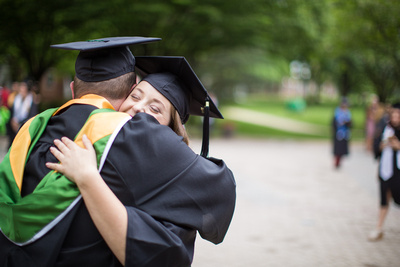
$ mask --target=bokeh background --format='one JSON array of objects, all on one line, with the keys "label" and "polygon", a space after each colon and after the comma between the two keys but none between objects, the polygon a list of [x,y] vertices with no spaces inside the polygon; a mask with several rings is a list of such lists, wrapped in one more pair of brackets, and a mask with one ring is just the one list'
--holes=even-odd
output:
[{"label": "bokeh background", "polygon": [[[272,113],[328,127],[333,108],[343,95],[349,98],[354,118],[353,138],[362,138],[365,116],[365,109],[375,94],[382,103],[393,102],[399,97],[400,67],[399,31],[400,27],[400,2],[393,0],[323,0],[315,1],[293,0],[250,0],[246,1],[202,0],[155,0],[151,1],[121,0],[100,0],[96,1],[80,0],[40,0],[36,1],[20,0],[1,0],[2,20],[0,27],[0,85],[11,87],[12,82],[29,78],[37,84],[36,90],[41,97],[40,109],[59,105],[71,97],[68,86],[74,74],[74,60],[78,52],[49,49],[52,44],[116,36],[146,36],[163,38],[162,42],[130,47],[135,55],[181,55],[186,57],[207,89],[217,97],[220,108],[242,106],[255,111]],[[217,121],[218,134],[230,134],[232,129],[238,134],[286,137],[288,133],[279,129],[258,126],[233,119],[229,111],[224,122]],[[303,137],[310,134],[299,134]]]},{"label": "bokeh background", "polygon": [[[130,47],[134,55],[185,56],[208,91],[212,93],[225,119],[211,121],[210,155],[224,159],[233,171],[237,181],[237,207],[231,227],[224,242],[217,246],[207,243],[199,238],[193,266],[275,266],[390,267],[399,266],[400,258],[397,247],[400,243],[400,209],[395,208],[388,216],[384,241],[375,243],[367,242],[367,234],[375,227],[378,211],[377,162],[365,144],[367,111],[372,101],[377,99],[382,107],[400,100],[400,1],[396,0],[166,0],[139,1],[135,0],[0,0],[1,19],[0,30],[0,86],[11,88],[12,82],[30,79],[34,83],[40,110],[58,106],[71,98],[69,84],[74,75],[74,62],[78,52],[50,49],[51,44],[118,36],[142,36],[163,38],[161,42]],[[334,109],[344,96],[348,99],[353,120],[350,154],[340,170],[334,170],[331,149],[331,126]],[[200,148],[201,118],[190,117],[187,128],[192,140],[191,145],[196,152]],[[5,155],[7,145],[0,129],[0,159]]]}]

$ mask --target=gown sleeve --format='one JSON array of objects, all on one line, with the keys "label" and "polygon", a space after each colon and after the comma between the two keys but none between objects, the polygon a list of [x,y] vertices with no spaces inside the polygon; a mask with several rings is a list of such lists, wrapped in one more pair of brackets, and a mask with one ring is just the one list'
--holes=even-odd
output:
[{"label": "gown sleeve", "polygon": [[196,154],[168,127],[160,125],[152,116],[143,113],[139,113],[123,127],[114,142],[102,171],[102,175],[113,191],[126,207],[128,212],[128,227],[126,253],[126,266],[189,266],[193,258],[193,250],[196,231],[205,239],[217,244],[223,241],[233,215],[236,197],[236,185],[232,173],[222,160],[210,158],[206,159]]},{"label": "gown sleeve", "polygon": [[128,226],[126,254],[126,266],[181,266],[183,267],[190,266],[193,259],[194,242],[196,234],[196,231],[192,229],[186,229],[170,223],[157,220],[141,210],[131,207],[127,207],[128,217]]}]

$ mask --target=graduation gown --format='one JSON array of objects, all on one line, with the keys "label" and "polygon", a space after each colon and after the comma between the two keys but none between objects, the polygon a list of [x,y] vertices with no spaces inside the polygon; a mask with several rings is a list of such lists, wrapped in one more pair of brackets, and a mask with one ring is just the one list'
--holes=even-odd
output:
[{"label": "graduation gown", "polygon": [[[125,206],[128,213],[128,231],[126,239],[126,266],[190,266],[193,254],[196,231],[204,238],[215,243],[222,242],[232,218],[235,202],[235,183],[232,173],[221,160],[204,158],[197,155],[170,128],[161,125],[151,116],[143,113],[136,116],[125,124],[117,136],[109,153],[101,173],[102,177]],[[17,262],[22,254],[32,266],[92,266],[121,266],[95,227],[82,201],[68,214],[64,220],[39,241],[22,248],[18,247],[4,255],[0,252],[0,263],[7,259],[10,266],[31,266],[31,265],[11,265],[10,262]],[[63,112],[51,119],[46,129],[27,161],[22,188],[23,195],[30,194],[48,169],[43,164],[48,161],[56,161],[49,151],[54,139],[66,136],[73,139],[94,107],[89,105],[73,105]],[[35,258],[36,252],[46,255],[45,265],[30,258]],[[6,238],[0,236],[0,246],[11,246]],[[46,264],[53,261],[53,265]]]},{"label": "graduation gown", "polygon": [[398,140],[400,137],[400,131],[394,128],[389,124],[385,126],[385,127],[381,133],[378,137],[380,141],[375,148],[376,149],[375,154],[378,155],[379,161],[379,168],[380,196],[380,202],[381,206],[388,206],[388,201],[387,194],[389,190],[393,200],[397,205],[400,205],[400,151],[392,148],[388,146],[384,147],[381,152],[380,143],[383,142],[388,142],[389,138],[396,137]]},{"label": "graduation gown", "polygon": [[333,137],[333,154],[336,156],[341,156],[349,154],[348,144],[351,136],[350,127],[351,129],[351,113],[347,110],[343,110],[339,108],[336,108],[334,117],[332,121]]}]

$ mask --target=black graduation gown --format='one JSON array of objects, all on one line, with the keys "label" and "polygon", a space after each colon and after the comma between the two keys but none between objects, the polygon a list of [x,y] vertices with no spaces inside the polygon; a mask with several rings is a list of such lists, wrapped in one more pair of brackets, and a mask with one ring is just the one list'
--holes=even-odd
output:
[{"label": "black graduation gown", "polygon": [[333,118],[332,122],[333,136],[333,155],[338,156],[348,155],[349,153],[349,147],[348,149],[349,143],[349,139],[346,137],[344,137],[338,138],[337,132],[338,130],[336,118]]},{"label": "black graduation gown", "polygon": [[[221,160],[205,159],[197,155],[173,132],[167,127],[161,125],[151,116],[143,113],[137,115],[124,126],[115,140],[102,170],[102,177],[125,206],[128,213],[128,231],[126,241],[126,266],[190,266],[193,257],[194,243],[197,229],[203,238],[215,243],[222,242],[232,217],[235,203],[235,182],[231,172]],[[42,242],[43,248],[58,254],[55,266],[121,266],[107,246],[92,222],[85,206],[81,202],[62,223],[54,228],[48,235],[56,234],[60,236],[57,243]],[[64,112],[54,117],[32,153],[26,167],[23,188],[25,194],[30,192],[35,186],[38,173],[47,171],[44,163],[52,159],[48,151],[54,138],[59,138],[64,135],[73,138],[82,126],[93,107],[82,105],[73,105]],[[22,252],[30,257],[29,246]],[[0,245],[7,244],[3,236]],[[80,118],[72,123],[72,118]]]}]

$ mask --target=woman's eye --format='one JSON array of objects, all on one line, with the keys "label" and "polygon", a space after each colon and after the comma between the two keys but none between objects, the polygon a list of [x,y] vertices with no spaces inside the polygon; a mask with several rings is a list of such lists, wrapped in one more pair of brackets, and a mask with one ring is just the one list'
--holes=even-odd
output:
[{"label": "woman's eye", "polygon": [[153,112],[156,113],[160,113],[160,109],[159,108],[155,106],[152,106],[150,107]]},{"label": "woman's eye", "polygon": [[131,95],[132,99],[139,100],[140,98],[136,95]]}]

